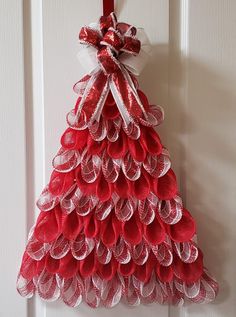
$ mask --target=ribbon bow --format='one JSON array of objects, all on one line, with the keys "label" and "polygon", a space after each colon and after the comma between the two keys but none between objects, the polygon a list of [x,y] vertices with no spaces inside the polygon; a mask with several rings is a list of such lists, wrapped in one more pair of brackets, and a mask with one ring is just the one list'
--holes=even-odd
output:
[{"label": "ribbon bow", "polygon": [[121,64],[119,60],[119,57],[123,51],[124,52],[134,55],[138,55],[140,51],[141,45],[140,41],[135,37],[137,30],[133,27],[128,24],[124,23],[117,23],[114,13],[106,17],[101,17],[100,22],[100,30],[93,29],[89,27],[83,27],[80,32],[79,37],[81,43],[91,45],[97,49],[97,59],[103,72],[107,75],[111,74],[120,70]]},{"label": "ribbon bow", "polygon": [[139,35],[141,39],[145,39],[146,47],[142,51],[142,44],[137,35],[137,29],[129,24],[123,23],[118,23],[115,14],[111,13],[110,15],[101,17],[98,25],[83,26],[79,34],[80,43],[86,47],[78,54],[80,60],[90,72],[74,85],[74,90],[80,96],[76,112],[68,117],[69,124],[75,128],[80,129],[81,126],[80,117],[83,116],[83,120],[89,127],[95,121],[99,121],[100,116],[109,91],[111,92],[121,115],[126,126],[133,122],[138,118],[142,117],[147,118],[147,114],[137,93],[136,81],[134,76],[139,74],[150,50],[148,40],[142,30]]}]

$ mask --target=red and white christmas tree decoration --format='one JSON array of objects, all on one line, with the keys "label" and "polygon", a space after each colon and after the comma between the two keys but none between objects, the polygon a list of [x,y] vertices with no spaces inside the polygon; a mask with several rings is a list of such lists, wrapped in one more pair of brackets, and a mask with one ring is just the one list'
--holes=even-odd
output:
[{"label": "red and white christmas tree decoration", "polygon": [[82,78],[74,87],[79,96],[75,107],[67,116],[68,128],[61,137],[61,148],[53,160],[53,170],[49,183],[43,191],[37,203],[41,212],[29,235],[17,282],[17,289],[22,296],[30,299],[36,292],[43,299],[51,302],[60,298],[68,305],[75,307],[83,300],[92,307],[104,306],[111,307],[122,301],[130,305],[155,302],[181,305],[187,300],[197,303],[206,303],[214,300],[218,290],[217,282],[208,273],[203,264],[203,255],[196,242],[196,228],[194,219],[183,206],[167,149],[163,146],[159,137],[154,128],[163,121],[163,112],[161,108],[150,105],[144,93],[139,89],[135,75],[139,74],[149,52],[149,43],[143,31],[125,23],[118,23],[114,13],[100,17],[99,23],[81,29],[79,37],[84,47],[79,56],[89,69],[89,74]]}]

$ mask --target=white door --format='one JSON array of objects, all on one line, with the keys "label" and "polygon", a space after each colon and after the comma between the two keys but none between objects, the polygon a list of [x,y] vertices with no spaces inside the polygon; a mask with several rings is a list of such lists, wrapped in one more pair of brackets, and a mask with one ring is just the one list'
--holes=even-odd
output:
[{"label": "white door", "polygon": [[0,123],[1,167],[0,294],[0,317],[47,317],[98,316],[123,315],[141,317],[146,315],[166,317],[189,316],[235,317],[236,307],[236,261],[235,242],[236,204],[235,200],[236,184],[236,130],[235,126],[236,112],[236,33],[236,0],[116,0],[116,12],[120,20],[144,27],[153,45],[153,54],[140,79],[140,84],[152,103],[164,105],[165,121],[159,131],[163,141],[170,151],[174,168],[185,204],[196,220],[198,229],[198,241],[205,255],[205,264],[220,282],[220,293],[215,303],[203,306],[194,305],[178,309],[160,305],[142,306],[132,309],[118,304],[113,310],[99,309],[95,311],[83,305],[75,309],[69,308],[59,302],[46,304],[37,299],[27,301],[19,296],[15,290],[16,275],[29,229],[38,213],[35,207],[35,201],[49,177],[51,170],[51,161],[59,146],[59,138],[66,127],[65,116],[75,103],[76,97],[72,90],[73,84],[80,78],[82,73],[77,61],[78,33],[82,25],[95,21],[102,14],[102,0],[0,0],[0,90],[1,102]]}]

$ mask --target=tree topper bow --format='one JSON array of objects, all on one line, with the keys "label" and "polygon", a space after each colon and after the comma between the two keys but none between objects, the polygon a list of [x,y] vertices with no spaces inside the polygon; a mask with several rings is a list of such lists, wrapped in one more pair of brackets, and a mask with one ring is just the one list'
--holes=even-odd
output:
[{"label": "tree topper bow", "polygon": [[143,29],[137,29],[129,24],[117,22],[115,14],[111,13],[110,15],[101,17],[98,24],[93,24],[83,27],[79,34],[80,43],[85,47],[77,54],[82,65],[86,67],[89,73],[76,83],[73,90],[80,95],[77,111],[73,114],[69,114],[68,118],[69,124],[75,128],[80,128],[79,118],[82,114],[85,121],[89,127],[95,121],[99,121],[100,116],[109,91],[111,92],[126,126],[133,122],[138,118],[143,117],[147,120],[147,114],[137,93],[136,82],[134,75],[138,75],[142,69],[150,52],[150,47],[149,42]]}]

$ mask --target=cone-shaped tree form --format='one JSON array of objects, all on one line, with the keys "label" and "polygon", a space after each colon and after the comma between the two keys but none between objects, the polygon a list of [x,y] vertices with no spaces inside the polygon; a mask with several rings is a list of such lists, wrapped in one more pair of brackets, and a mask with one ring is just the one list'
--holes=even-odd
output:
[{"label": "cone-shaped tree form", "polygon": [[[89,94],[84,87],[74,109],[67,117],[69,127],[61,136],[61,148],[53,160],[53,171],[48,184],[38,199],[37,205],[41,211],[35,225],[31,230],[17,281],[17,289],[21,295],[30,298],[36,291],[43,300],[52,301],[60,298],[69,306],[76,306],[83,300],[92,307],[104,306],[112,307],[122,300],[131,305],[154,302],[176,304],[182,304],[187,300],[197,303],[205,303],[214,299],[217,293],[218,285],[203,266],[203,255],[196,243],[196,227],[194,219],[184,207],[178,191],[176,177],[171,167],[169,155],[153,127],[161,123],[163,119],[163,113],[160,107],[150,106],[144,93],[137,89],[137,82],[132,78],[136,96],[141,102],[146,116],[137,112],[135,117],[132,109],[126,109],[130,115],[129,126],[124,120],[122,110],[113,97],[114,91],[99,97],[104,99],[104,105],[96,119],[92,123],[86,113],[93,101],[87,104],[83,94]],[[96,84],[99,73],[96,78],[90,77],[84,79],[87,88],[90,83],[85,80],[93,80],[92,89],[98,85],[103,90],[102,76]],[[118,76],[111,79],[120,87],[126,83],[126,79]],[[103,17],[100,21],[104,38],[113,28],[105,29]],[[114,50],[116,55],[118,48],[128,50],[129,40],[124,46],[119,42]],[[121,32],[121,25],[116,24],[116,30]],[[107,17],[106,23],[115,22]],[[84,108],[79,108],[83,99]],[[111,38],[107,36],[105,43]],[[83,86],[83,79],[79,84]]]}]

